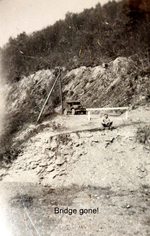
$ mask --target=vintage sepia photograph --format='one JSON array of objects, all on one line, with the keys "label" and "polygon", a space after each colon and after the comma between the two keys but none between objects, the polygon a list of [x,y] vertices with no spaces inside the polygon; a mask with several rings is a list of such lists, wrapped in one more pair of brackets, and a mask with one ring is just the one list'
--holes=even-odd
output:
[{"label": "vintage sepia photograph", "polygon": [[55,0],[0,0],[0,236],[130,236],[150,236],[150,0]]}]

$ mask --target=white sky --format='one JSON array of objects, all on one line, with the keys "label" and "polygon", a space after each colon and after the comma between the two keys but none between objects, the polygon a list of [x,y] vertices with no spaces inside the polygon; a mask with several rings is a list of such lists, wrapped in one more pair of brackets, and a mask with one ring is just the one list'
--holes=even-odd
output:
[{"label": "white sky", "polygon": [[74,13],[83,11],[83,9],[93,7],[99,2],[103,5],[103,4],[108,2],[108,0],[0,0],[0,46],[3,46],[8,40],[10,36],[15,37],[24,31],[28,34],[34,31],[39,30],[46,27],[46,26],[54,24],[58,19],[64,19],[66,13],[69,12],[74,12]]}]

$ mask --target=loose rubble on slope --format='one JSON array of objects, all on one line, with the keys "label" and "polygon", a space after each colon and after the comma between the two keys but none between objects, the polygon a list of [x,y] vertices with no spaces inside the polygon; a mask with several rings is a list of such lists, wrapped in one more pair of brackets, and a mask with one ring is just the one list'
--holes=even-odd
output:
[{"label": "loose rubble on slope", "polygon": [[[83,184],[90,181],[94,181],[93,185],[108,186],[108,185],[114,188],[117,186],[124,188],[127,184],[129,188],[137,188],[140,183],[149,185],[150,165],[149,159],[150,143],[147,143],[146,146],[137,142],[136,137],[136,133],[138,125],[137,121],[134,122],[134,113],[132,116],[132,121],[119,127],[114,121],[115,129],[111,131],[107,130],[83,131],[82,130],[74,132],[69,131],[69,133],[63,130],[58,132],[53,130],[52,126],[46,127],[40,132],[36,133],[28,139],[28,141],[23,144],[22,151],[14,162],[9,170],[2,175],[7,174],[4,179],[4,181],[10,181],[15,179],[19,181],[36,182],[48,185],[69,185],[70,183]],[[68,116],[66,119],[65,115],[62,119],[62,122],[64,119],[64,124],[73,119],[77,119],[77,117]],[[23,139],[24,135],[21,133],[17,138]],[[56,118],[55,125],[58,123]],[[84,119],[81,115],[80,119]]]}]

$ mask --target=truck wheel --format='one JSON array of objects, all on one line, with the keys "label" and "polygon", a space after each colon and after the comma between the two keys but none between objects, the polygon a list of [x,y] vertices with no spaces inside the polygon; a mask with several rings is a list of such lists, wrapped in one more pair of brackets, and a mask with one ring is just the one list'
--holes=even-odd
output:
[{"label": "truck wheel", "polygon": [[75,109],[72,109],[72,115],[75,115]]},{"label": "truck wheel", "polygon": [[66,108],[64,111],[64,115],[67,115],[68,113]]}]

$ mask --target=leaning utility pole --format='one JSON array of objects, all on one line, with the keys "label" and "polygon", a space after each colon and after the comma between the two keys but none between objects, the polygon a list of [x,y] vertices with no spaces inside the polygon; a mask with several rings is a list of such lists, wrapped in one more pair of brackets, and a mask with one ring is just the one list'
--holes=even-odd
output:
[{"label": "leaning utility pole", "polygon": [[60,70],[59,73],[55,80],[53,85],[48,95],[44,104],[38,117],[37,122],[40,120],[41,116],[48,101],[52,92],[55,85],[57,81],[57,80],[60,76]]},{"label": "leaning utility pole", "polygon": [[60,90],[60,94],[61,108],[61,114],[63,114],[63,103],[62,90],[62,85],[61,76],[59,76]]}]

